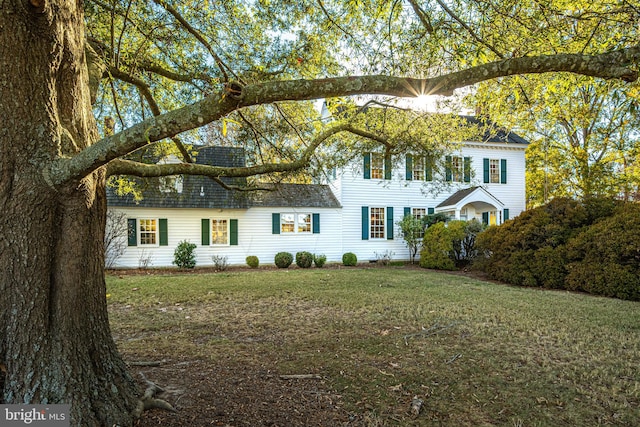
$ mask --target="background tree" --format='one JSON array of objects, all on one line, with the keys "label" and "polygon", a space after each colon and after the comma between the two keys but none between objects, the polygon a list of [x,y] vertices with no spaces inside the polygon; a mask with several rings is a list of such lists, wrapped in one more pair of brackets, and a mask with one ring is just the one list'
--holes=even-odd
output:
[{"label": "background tree", "polygon": [[[365,138],[372,136],[347,120],[326,124],[308,102],[315,99],[367,95],[414,97],[423,93],[449,95],[456,89],[490,79],[524,73],[571,72],[596,77],[635,81],[640,48],[634,40],[582,56],[579,49],[559,50],[555,40],[524,53],[515,32],[540,18],[529,10],[561,22],[565,9],[551,10],[534,3],[476,2],[461,15],[448,10],[455,2],[317,1],[311,4],[285,1],[213,2],[34,0],[3,0],[0,5],[0,175],[0,362],[8,368],[0,400],[7,403],[70,403],[73,426],[130,425],[144,407],[135,384],[112,339],[108,324],[104,270],[105,187],[107,176],[154,177],[193,174],[219,178],[293,174],[313,163],[316,150],[345,132]],[[229,135],[230,127],[238,136],[236,143],[244,145],[252,161],[244,168],[225,168],[193,164],[189,144],[208,138]],[[182,163],[146,164],[146,150],[179,154]],[[494,5],[510,12],[495,22],[491,19]],[[581,14],[600,7],[584,3]],[[632,21],[634,8],[619,12]],[[543,35],[548,29],[537,27],[531,31]],[[598,10],[584,18],[598,19]],[[272,127],[263,123],[277,118]]]}]

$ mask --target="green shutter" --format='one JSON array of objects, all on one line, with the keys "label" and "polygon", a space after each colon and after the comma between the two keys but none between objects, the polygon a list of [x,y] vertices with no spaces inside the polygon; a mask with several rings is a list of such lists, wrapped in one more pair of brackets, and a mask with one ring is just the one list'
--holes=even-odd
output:
[{"label": "green shutter", "polygon": [[430,207],[427,211],[428,215],[433,215],[435,212],[434,208]]},{"label": "green shutter", "polygon": [[404,217],[405,217],[411,214],[411,208],[409,207],[404,207]]},{"label": "green shutter", "polygon": [[361,214],[362,220],[362,240],[368,240],[369,238],[369,209],[366,205],[361,208],[362,216]]},{"label": "green shutter", "polygon": [[159,245],[162,246],[168,246],[168,234],[167,219],[159,219]]},{"label": "green shutter", "polygon": [[431,159],[427,159],[425,165],[425,180],[428,181],[432,181],[433,179],[433,160]]},{"label": "green shutter", "polygon": [[201,219],[201,240],[202,246],[209,246],[210,244],[210,220],[208,219]]},{"label": "green shutter", "polygon": [[487,212],[483,212],[482,215],[482,223],[486,225],[490,224],[489,223],[489,213]]},{"label": "green shutter", "polygon": [[371,177],[371,154],[367,152],[364,156],[364,179],[370,179]]},{"label": "green shutter", "polygon": [[484,158],[483,161],[483,182],[485,183],[489,183],[490,181],[490,161],[488,158]]},{"label": "green shutter", "polygon": [[469,157],[464,157],[463,167],[464,173],[464,182],[469,183],[471,180],[471,158]]},{"label": "green shutter", "polygon": [[503,222],[509,220],[509,209],[505,208],[503,211]]},{"label": "green shutter", "polygon": [[272,213],[272,234],[280,234],[280,214],[278,213]]},{"label": "green shutter", "polygon": [[392,167],[391,156],[389,155],[385,155],[384,160],[384,179],[386,180],[390,180],[392,175]]},{"label": "green shutter", "polygon": [[128,218],[127,221],[128,242],[128,246],[137,246],[137,220],[133,218]]},{"label": "green shutter", "polygon": [[507,182],[507,161],[506,159],[502,159],[500,160],[501,176],[501,182],[502,184],[506,184]]},{"label": "green shutter", "polygon": [[320,232],[320,214],[318,213],[313,213],[312,216],[312,228],[313,234],[319,234]]},{"label": "green shutter", "polygon": [[389,240],[393,240],[394,236],[394,232],[393,225],[394,227],[393,218],[393,207],[387,207],[387,216],[386,221],[387,235],[387,239]]},{"label": "green shutter", "polygon": [[230,245],[234,246],[238,245],[238,220],[236,219],[230,219],[229,226],[229,233]]},{"label": "green shutter", "polygon": [[406,180],[412,180],[413,159],[411,154],[406,154]]},{"label": "green shutter", "polygon": [[450,156],[446,156],[445,159],[445,178],[447,182],[453,181],[452,180],[452,157]]}]

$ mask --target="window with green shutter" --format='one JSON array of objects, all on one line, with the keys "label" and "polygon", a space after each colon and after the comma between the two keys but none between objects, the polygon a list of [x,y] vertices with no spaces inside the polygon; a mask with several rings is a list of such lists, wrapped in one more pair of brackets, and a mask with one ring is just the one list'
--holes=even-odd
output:
[{"label": "window with green shutter", "polygon": [[168,246],[168,228],[167,219],[161,219],[163,218],[159,219],[159,245],[162,246]]},{"label": "window with green shutter", "polygon": [[406,154],[406,160],[405,164],[406,170],[405,176],[406,180],[412,180],[413,178],[413,156],[410,154]]},{"label": "window with green shutter", "polygon": [[364,175],[364,179],[371,179],[371,154],[369,153],[365,153],[363,159],[364,163],[363,167]]},{"label": "window with green shutter", "polygon": [[278,213],[272,213],[272,234],[280,234],[280,214]]},{"label": "window with green shutter", "polygon": [[312,216],[313,234],[319,234],[320,232],[320,214],[318,213],[313,213]]},{"label": "window with green shutter", "polygon": [[238,220],[236,219],[230,219],[229,224],[229,244],[233,246],[238,245]]},{"label": "window with green shutter", "polygon": [[362,240],[368,240],[369,238],[369,209],[366,205],[361,208],[361,222]]},{"label": "window with green shutter", "polygon": [[393,207],[387,207],[387,211],[386,226],[387,230],[386,231],[387,236],[387,240],[393,240],[394,238],[394,234],[393,213]]},{"label": "window with green shutter", "polygon": [[209,246],[210,242],[210,219],[206,218],[207,219],[201,219],[201,244],[204,246]]}]

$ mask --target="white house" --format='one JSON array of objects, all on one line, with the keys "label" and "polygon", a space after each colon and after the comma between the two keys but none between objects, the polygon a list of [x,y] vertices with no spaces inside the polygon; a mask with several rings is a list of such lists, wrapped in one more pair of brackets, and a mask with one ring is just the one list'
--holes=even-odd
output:
[{"label": "white house", "polygon": [[[143,199],[137,203],[131,196],[120,197],[109,191],[108,204],[111,213],[122,213],[128,229],[127,245],[123,255],[116,259],[114,267],[135,268],[144,264],[155,267],[172,265],[174,250],[180,241],[186,240],[196,244],[197,266],[213,265],[212,255],[226,256],[229,264],[242,265],[248,255],[258,256],[261,264],[272,264],[276,253],[306,251],[327,256],[328,261],[340,261],[344,252],[354,252],[360,261],[373,260],[385,255],[400,260],[409,260],[409,252],[399,233],[398,221],[406,214],[418,216],[441,212],[453,218],[469,220],[475,218],[489,224],[499,224],[525,210],[525,149],[529,143],[515,134],[500,131],[486,137],[483,142],[468,141],[436,164],[416,155],[386,156],[382,153],[365,153],[358,163],[338,170],[326,184],[281,184],[269,191],[246,193],[228,191],[208,178],[189,176],[172,181],[167,179],[153,180],[142,190]],[[224,166],[244,166],[243,149],[227,147],[201,147],[196,162]]]}]

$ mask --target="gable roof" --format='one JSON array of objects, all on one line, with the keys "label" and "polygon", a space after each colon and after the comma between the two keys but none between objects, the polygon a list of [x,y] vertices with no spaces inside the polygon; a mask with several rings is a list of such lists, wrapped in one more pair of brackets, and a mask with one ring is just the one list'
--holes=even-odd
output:
[{"label": "gable roof", "polygon": [[477,203],[482,203],[501,208],[505,206],[502,202],[481,186],[476,186],[457,191],[438,205],[436,206],[436,210],[439,211],[461,208],[468,204]]},{"label": "gable roof", "polygon": [[[247,209],[252,206],[273,207],[340,207],[339,203],[328,186],[311,184],[283,184],[271,185],[274,191],[240,192],[226,189],[208,177],[183,175],[182,192],[173,188],[169,191],[161,191],[161,178],[134,179],[143,199],[137,202],[132,195],[117,196],[113,188],[107,188],[107,202],[109,206],[118,207],[179,208],[228,209]],[[235,167],[245,166],[244,149],[235,147],[205,146],[196,150],[196,163],[216,166]],[[240,186],[246,185],[246,178],[221,178],[225,184]]]}]

